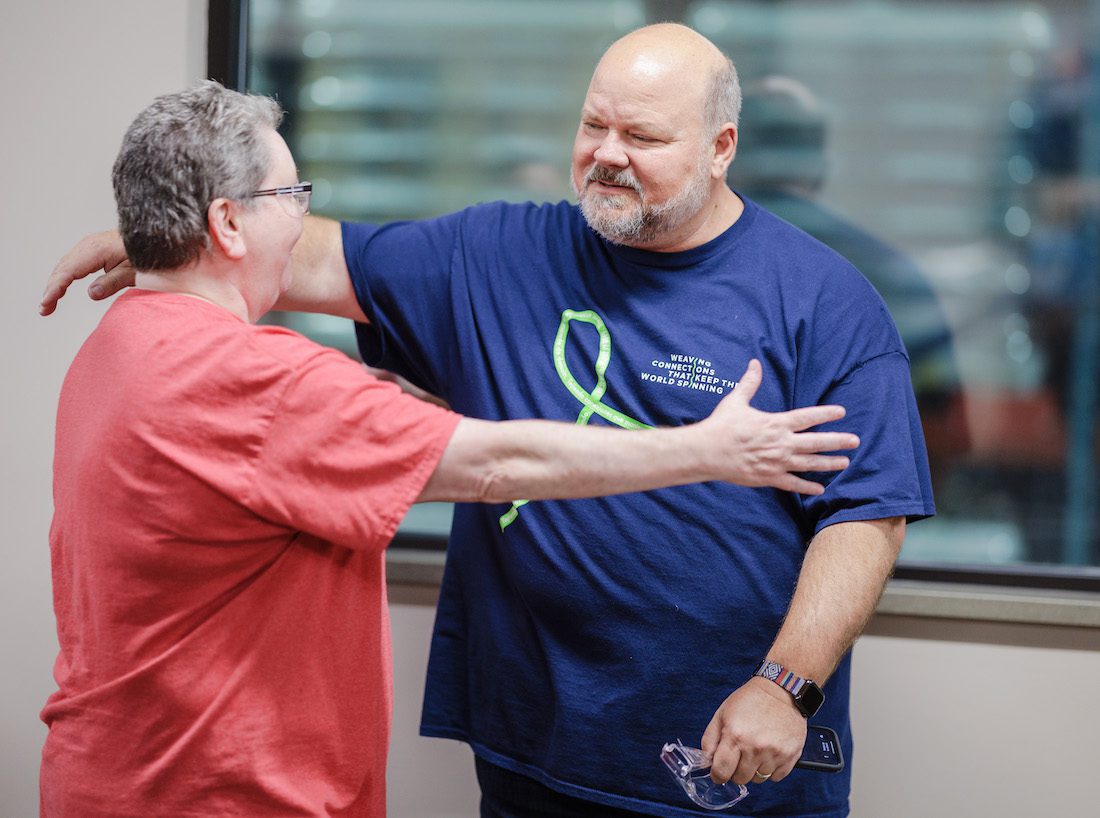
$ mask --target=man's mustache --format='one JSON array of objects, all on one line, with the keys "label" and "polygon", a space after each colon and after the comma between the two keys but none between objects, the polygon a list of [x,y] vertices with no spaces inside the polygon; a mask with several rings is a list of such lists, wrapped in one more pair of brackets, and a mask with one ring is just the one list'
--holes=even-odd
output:
[{"label": "man's mustache", "polygon": [[633,176],[628,171],[617,171],[596,164],[585,176],[585,185],[593,181],[602,183],[631,188],[640,195],[642,191],[641,186]]}]

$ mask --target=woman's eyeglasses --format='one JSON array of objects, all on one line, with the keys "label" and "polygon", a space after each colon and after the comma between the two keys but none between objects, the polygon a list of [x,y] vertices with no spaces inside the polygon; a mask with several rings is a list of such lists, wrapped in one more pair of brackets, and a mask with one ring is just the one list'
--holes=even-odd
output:
[{"label": "woman's eyeglasses", "polygon": [[249,198],[255,198],[265,196],[275,196],[289,215],[296,217],[304,216],[309,213],[312,188],[311,182],[304,182],[297,185],[267,189],[253,192]]}]

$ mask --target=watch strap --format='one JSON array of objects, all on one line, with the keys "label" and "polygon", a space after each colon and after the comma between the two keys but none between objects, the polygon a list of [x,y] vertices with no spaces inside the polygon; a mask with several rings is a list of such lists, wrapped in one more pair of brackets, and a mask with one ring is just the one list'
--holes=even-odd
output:
[{"label": "watch strap", "polygon": [[824,702],[824,697],[819,687],[811,680],[800,677],[777,662],[766,659],[760,663],[753,675],[767,679],[780,686],[789,693],[794,704],[804,717],[809,718],[814,715]]},{"label": "watch strap", "polygon": [[808,680],[787,669],[777,662],[764,659],[753,674],[772,681],[785,689],[793,696],[798,697]]}]

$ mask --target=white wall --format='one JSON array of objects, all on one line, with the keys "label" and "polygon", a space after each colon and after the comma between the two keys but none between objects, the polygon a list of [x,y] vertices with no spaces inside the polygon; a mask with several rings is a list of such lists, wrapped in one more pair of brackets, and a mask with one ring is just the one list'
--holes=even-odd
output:
[{"label": "white wall", "polygon": [[[1095,772],[1100,764],[1100,714],[1096,709],[1095,684],[1100,675],[1100,630],[1079,628],[1026,626],[879,615],[856,646],[854,656],[852,714],[856,745],[852,802],[852,818],[1052,818],[1097,814]],[[469,749],[456,742],[416,737],[433,612],[431,594],[398,588],[391,593],[396,699],[389,777],[391,818],[454,818],[477,815],[477,792]]]},{"label": "white wall", "polygon": [[458,741],[419,737],[418,730],[436,594],[432,589],[395,588],[391,592],[391,612],[395,690],[393,730],[387,776],[388,815],[392,818],[471,818],[478,814],[479,791],[477,787],[472,750]]},{"label": "white wall", "polygon": [[[101,0],[87,3],[40,0],[5,4],[0,14],[0,145],[6,168],[0,178],[0,236],[6,283],[0,303],[4,341],[0,364],[0,518],[5,522],[0,580],[0,655],[6,657],[0,679],[0,815],[29,816],[37,811],[37,765],[44,732],[36,714],[53,688],[50,669],[56,647],[49,589],[50,460],[54,404],[67,362],[102,312],[79,292],[65,301],[60,315],[41,320],[35,310],[44,279],[56,259],[82,234],[114,224],[108,172],[126,124],[157,94],[180,89],[205,72],[205,3],[197,1]],[[857,649],[854,684],[858,752],[853,803],[856,818],[922,818],[927,815],[1013,818],[1095,813],[1092,772],[1100,757],[1094,748],[1100,725],[1094,689],[1100,670],[1097,632],[918,622],[879,622]],[[455,818],[477,814],[470,751],[457,743],[417,738],[416,730],[431,621],[430,594],[402,593],[393,608],[397,697],[390,774],[393,818]]]},{"label": "white wall", "polygon": [[878,617],[855,648],[852,715],[856,744],[852,801],[854,818],[1023,818],[1098,815],[1095,773],[1099,762],[1100,711],[1095,708],[1094,681],[1100,674],[1100,630]]},{"label": "white wall", "polygon": [[39,319],[36,307],[47,274],[61,254],[81,235],[115,224],[109,171],[126,125],[155,95],[180,89],[205,74],[205,2],[130,0],[5,2],[0,7],[0,151],[4,167],[0,175],[0,237],[4,283],[0,309],[3,343],[0,358],[0,520],[4,520],[0,574],[0,654],[5,658],[0,680],[0,815],[29,816],[37,814],[37,767],[45,731],[36,715],[53,688],[51,670],[56,644],[50,594],[47,532],[51,515],[50,476],[54,407],[65,368],[102,311],[79,294],[66,302],[60,315]]}]

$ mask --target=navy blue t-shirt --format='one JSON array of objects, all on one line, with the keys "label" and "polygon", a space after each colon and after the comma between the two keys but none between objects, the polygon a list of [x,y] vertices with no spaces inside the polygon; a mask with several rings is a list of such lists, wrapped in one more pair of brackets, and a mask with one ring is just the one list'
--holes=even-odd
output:
[{"label": "navy blue t-shirt", "polygon": [[[344,251],[358,298],[370,324],[356,327],[363,357],[446,399],[457,412],[484,419],[541,418],[631,427],[683,425],[706,417],[756,356],[765,376],[752,405],[771,412],[824,403],[842,403],[848,416],[834,427],[860,434],[862,445],[820,498],[711,482],[599,499],[486,505],[456,507],[431,650],[421,732],[468,742],[484,759],[576,797],[660,816],[699,815],[658,760],[663,743],[678,738],[696,746],[716,707],[749,677],[779,632],[809,541],[821,528],[836,522],[934,514],[924,442],[911,386],[906,353],[881,299],[850,263],[795,228],[746,200],[744,214],[724,235],[686,252],[663,254],[616,246],[593,234],[574,205],[488,204],[423,222],[343,226]],[[759,786],[729,814],[838,816],[847,814],[849,775],[797,770],[783,782]],[[813,721],[836,728],[850,759],[848,656],[824,687],[826,702]]]}]

